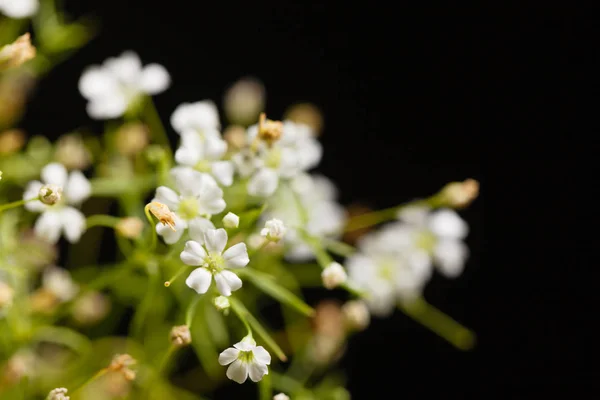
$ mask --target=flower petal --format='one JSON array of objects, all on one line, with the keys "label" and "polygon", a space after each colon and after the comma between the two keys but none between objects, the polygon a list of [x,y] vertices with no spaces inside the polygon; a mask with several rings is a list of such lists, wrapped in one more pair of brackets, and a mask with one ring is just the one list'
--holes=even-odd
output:
[{"label": "flower petal", "polygon": [[204,147],[203,151],[204,155],[207,160],[219,160],[224,155],[227,150],[227,142],[219,137],[214,137],[210,136],[205,139],[203,146]]},{"label": "flower petal", "polygon": [[180,201],[179,196],[176,192],[169,188],[164,186],[159,186],[156,190],[155,196],[153,200],[164,204],[168,206],[171,211],[175,211],[178,209]]},{"label": "flower petal", "polygon": [[91,192],[91,185],[89,181],[83,174],[81,171],[72,171],[69,176],[65,191],[66,198],[69,204],[79,204],[90,196]]},{"label": "flower petal", "polygon": [[221,253],[227,244],[228,238],[227,232],[221,228],[219,229],[210,229],[206,230],[205,235],[205,243],[206,249],[210,252],[216,252]]},{"label": "flower petal", "polygon": [[244,383],[248,376],[248,365],[240,360],[238,359],[229,366],[225,375],[230,379],[240,384]]},{"label": "flower petal", "polygon": [[59,186],[65,188],[67,181],[67,170],[62,164],[58,163],[50,163],[43,168],[41,172],[41,176],[42,180],[45,184],[54,184]]},{"label": "flower petal", "polygon": [[233,182],[234,166],[232,162],[228,161],[216,161],[211,164],[211,170],[212,174],[216,179],[220,183],[224,186],[230,186]]},{"label": "flower petal", "polygon": [[428,223],[430,230],[437,236],[445,238],[462,239],[466,237],[468,233],[468,226],[464,220],[454,211],[449,209],[442,209],[434,212],[430,215]]},{"label": "flower petal", "polygon": [[255,174],[252,177],[248,183],[248,193],[253,196],[263,197],[267,197],[273,194],[277,188],[278,184],[279,177],[276,171],[272,169],[268,168],[262,168]]},{"label": "flower petal", "polygon": [[164,91],[170,86],[171,80],[170,76],[165,67],[159,64],[153,63],[145,66],[142,71],[140,85],[142,90],[148,94],[157,94]]},{"label": "flower petal", "polygon": [[[28,183],[23,195],[23,200],[27,200],[38,197],[39,191],[43,185],[40,181],[32,181]],[[25,203],[24,207],[29,211],[36,212],[42,212],[48,208],[48,205],[43,204],[40,200],[36,200]]]},{"label": "flower petal", "polygon": [[267,350],[262,346],[256,346],[252,351],[255,358],[258,362],[262,364],[269,365],[271,362],[271,357]]},{"label": "flower petal", "polygon": [[206,268],[200,267],[192,271],[186,280],[186,285],[197,292],[198,294],[202,294],[206,293],[211,283],[212,275]]},{"label": "flower petal", "polygon": [[79,90],[83,97],[89,100],[107,96],[119,90],[117,81],[113,75],[107,70],[97,66],[93,66],[86,69],[83,73],[79,81]]},{"label": "flower petal", "polygon": [[176,150],[175,155],[175,159],[177,163],[183,165],[192,167],[196,165],[200,159],[200,154],[194,149],[189,147],[181,146]]},{"label": "flower petal", "polygon": [[193,241],[186,241],[184,249],[180,255],[181,260],[187,265],[195,266],[199,266],[203,264],[207,254],[205,250],[202,245],[197,242]]},{"label": "flower petal", "polygon": [[139,56],[133,51],[129,50],[124,52],[118,57],[110,58],[104,62],[104,66],[122,83],[129,85],[136,85],[140,77],[142,66]]},{"label": "flower petal", "polygon": [[239,350],[235,348],[229,348],[220,353],[218,360],[219,364],[224,366],[229,364],[235,361],[238,357],[239,356],[240,350]]},{"label": "flower petal", "polygon": [[246,266],[249,262],[249,258],[246,245],[245,243],[239,243],[233,246],[232,246],[223,253],[223,257],[225,260],[227,268],[233,269],[238,268],[242,268]]},{"label": "flower petal", "polygon": [[263,376],[267,374],[268,374],[268,369],[266,365],[254,362],[253,362],[249,364],[249,374],[250,378],[253,382],[257,382],[261,380],[262,380]]},{"label": "flower petal", "polygon": [[242,282],[240,278],[234,273],[230,271],[225,270],[214,275],[214,276],[218,291],[224,296],[230,296],[232,291],[237,290],[242,287]]},{"label": "flower petal", "polygon": [[37,236],[45,240],[51,244],[56,244],[60,238],[61,228],[61,218],[59,213],[55,211],[45,211],[37,220],[34,226],[34,231]]},{"label": "flower petal", "polygon": [[189,235],[191,239],[201,244],[204,244],[204,233],[209,229],[215,229],[214,224],[209,220],[205,218],[198,217],[188,221]]},{"label": "flower petal", "polygon": [[173,244],[179,241],[185,231],[187,225],[186,221],[183,220],[176,215],[174,219],[175,230],[171,229],[171,227],[167,225],[161,223],[157,223],[156,228],[156,233],[162,237],[166,244]]},{"label": "flower petal", "polygon": [[463,271],[464,265],[469,253],[467,246],[462,242],[458,240],[448,239],[441,239],[434,248],[434,257],[436,265],[441,273],[448,278],[454,278],[460,275]]},{"label": "flower petal", "polygon": [[115,91],[115,92],[101,97],[95,98],[89,101],[86,107],[86,110],[89,116],[95,119],[108,119],[120,117],[124,114],[128,106],[128,101],[124,94],[119,91]]},{"label": "flower petal", "polygon": [[86,230],[86,222],[85,217],[82,212],[73,207],[65,207],[59,211],[61,222],[65,236],[70,243],[74,243],[78,242],[81,236]]}]

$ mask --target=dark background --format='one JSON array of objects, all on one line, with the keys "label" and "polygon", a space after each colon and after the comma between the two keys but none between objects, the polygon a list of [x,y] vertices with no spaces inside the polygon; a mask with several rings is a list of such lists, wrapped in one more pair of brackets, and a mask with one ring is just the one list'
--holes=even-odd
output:
[{"label": "dark background", "polygon": [[[582,358],[590,349],[583,344],[594,330],[582,328],[590,314],[577,311],[590,303],[592,291],[577,290],[582,282],[572,277],[581,263],[575,254],[560,256],[556,251],[571,236],[562,223],[580,213],[569,206],[552,210],[551,202],[573,197],[564,193],[574,189],[573,176],[559,166],[575,155],[571,120],[580,100],[571,90],[585,84],[581,68],[596,57],[583,49],[576,36],[591,34],[592,18],[579,18],[562,10],[523,10],[414,6],[328,1],[279,2],[121,1],[66,1],[66,9],[74,16],[93,14],[103,24],[99,36],[73,58],[58,67],[39,87],[23,126],[31,133],[54,136],[84,126],[101,128],[85,115],[85,104],[76,87],[83,68],[132,48],[144,61],[164,64],[173,78],[172,88],[154,98],[165,123],[180,102],[211,99],[220,104],[225,87],[246,74],[260,78],[267,88],[267,115],[277,119],[292,102],[309,101],[318,105],[325,115],[324,158],[319,170],[339,184],[342,204],[359,201],[379,209],[433,193],[446,183],[471,177],[480,180],[482,195],[463,215],[472,229],[467,241],[472,253],[464,274],[453,282],[437,276],[425,291],[427,300],[477,333],[478,345],[474,351],[463,354],[400,313],[387,320],[375,320],[369,330],[353,338],[348,352],[341,362],[349,378],[348,386],[356,400],[384,394],[394,398],[454,397],[503,395],[532,398],[563,388],[578,388],[597,379],[598,367],[585,367]],[[540,172],[551,174],[551,178],[539,180]],[[550,231],[552,242],[541,238]],[[484,214],[485,198],[490,212]]]}]

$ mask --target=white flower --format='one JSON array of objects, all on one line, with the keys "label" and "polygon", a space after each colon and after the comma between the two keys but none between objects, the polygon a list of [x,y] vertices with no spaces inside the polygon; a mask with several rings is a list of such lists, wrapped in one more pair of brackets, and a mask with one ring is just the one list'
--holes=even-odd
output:
[{"label": "white flower", "polygon": [[232,246],[223,252],[226,246],[228,239],[227,232],[222,229],[207,229],[204,235],[203,244],[193,240],[186,242],[184,250],[180,256],[181,260],[188,265],[200,267],[191,272],[186,280],[186,284],[200,294],[206,293],[211,283],[211,279],[213,276],[219,292],[224,296],[230,296],[232,291],[238,290],[242,285],[241,279],[234,273],[227,269],[236,269],[245,267],[249,263],[249,259],[245,243],[239,243]]},{"label": "white flower", "polygon": [[73,299],[79,290],[78,285],[71,279],[71,275],[67,270],[57,267],[49,267],[44,270],[42,277],[42,286],[48,291],[61,301],[65,302]]},{"label": "white flower", "polygon": [[347,275],[342,265],[336,262],[333,262],[323,270],[321,275],[324,287],[328,289],[332,289],[347,281]]},{"label": "white flower", "polygon": [[47,400],[70,400],[70,396],[67,396],[68,390],[65,388],[57,388],[52,390],[51,390],[47,397]]},{"label": "white flower", "polygon": [[[218,136],[209,136],[204,138],[194,131],[186,131],[181,134],[181,145],[175,153],[175,159],[178,164],[203,172],[209,173],[221,184],[225,186],[229,186],[233,183],[234,165],[231,161],[222,160],[227,150],[227,143]],[[221,135],[217,131],[216,135]]]},{"label": "white flower", "polygon": [[218,112],[215,104],[211,101],[206,100],[193,103],[183,103],[177,107],[171,117],[171,124],[178,134],[182,134],[185,132],[195,132],[204,136],[219,136],[220,125]]},{"label": "white flower", "polygon": [[261,231],[261,235],[271,241],[277,242],[283,238],[286,232],[286,228],[283,222],[278,219],[274,218],[266,221],[265,226]]},{"label": "white flower", "polygon": [[350,329],[359,330],[363,330],[369,325],[370,321],[370,315],[369,311],[365,302],[361,300],[352,300],[345,303],[342,307],[342,311],[347,324]]},{"label": "white flower", "polygon": [[164,66],[157,64],[149,64],[143,67],[137,54],[131,51],[127,51],[115,58],[109,58],[100,66],[92,66],[85,70],[79,81],[79,89],[82,95],[88,100],[87,111],[92,118],[99,119],[117,118],[123,115],[129,107],[145,95],[152,95],[160,93],[167,89],[170,84],[170,77]]},{"label": "white flower", "polygon": [[167,244],[177,243],[187,228],[192,239],[199,242],[203,242],[204,230],[215,227],[209,219],[211,215],[219,213],[225,209],[226,205],[223,199],[223,192],[211,176],[189,169],[182,170],[171,170],[178,192],[164,186],[157,187],[154,201],[167,205],[169,209],[175,213],[175,228],[174,232],[169,226],[160,223],[156,224],[156,232],[161,235]]},{"label": "white flower", "polygon": [[86,225],[85,216],[75,207],[91,195],[91,184],[80,171],[73,171],[69,174],[64,166],[57,163],[50,163],[41,170],[41,176],[43,183],[39,181],[33,181],[29,183],[22,198],[26,200],[39,196],[40,190],[45,185],[55,185],[64,189],[62,199],[59,203],[49,206],[38,200],[26,203],[25,208],[30,211],[42,213],[35,223],[34,230],[38,236],[53,244],[57,242],[60,237],[62,231],[69,242],[77,242],[85,230]]},{"label": "white flower", "polygon": [[237,228],[239,225],[240,220],[238,215],[237,215],[233,213],[229,212],[223,217],[222,221],[225,228]]},{"label": "white flower", "polygon": [[38,11],[39,5],[39,0],[0,0],[0,12],[12,18],[25,18],[33,16]]},{"label": "white flower", "polygon": [[228,378],[240,384],[244,383],[248,377],[254,382],[261,381],[264,375],[268,374],[268,366],[271,361],[271,355],[261,346],[257,346],[254,340],[249,337],[245,337],[242,341],[237,343],[232,347],[225,350],[219,355],[219,363],[224,366],[229,365],[226,374]]},{"label": "white flower", "polygon": [[279,393],[273,397],[273,400],[290,400],[290,398],[286,395],[283,393]]}]

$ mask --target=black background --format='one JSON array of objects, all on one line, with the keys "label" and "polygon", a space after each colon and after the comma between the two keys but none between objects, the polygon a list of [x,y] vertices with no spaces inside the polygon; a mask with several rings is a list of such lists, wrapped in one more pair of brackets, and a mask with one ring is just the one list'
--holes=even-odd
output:
[{"label": "black background", "polygon": [[85,103],[76,88],[83,67],[132,48],[147,62],[163,63],[173,78],[172,88],[154,98],[165,123],[179,102],[212,99],[219,103],[226,87],[241,76],[254,75],[267,85],[267,114],[276,119],[292,102],[309,101],[318,105],[325,114],[325,130],[321,139],[326,152],[319,170],[339,184],[343,204],[359,201],[380,208],[431,194],[447,182],[472,177],[481,181],[481,196],[463,215],[472,228],[468,241],[472,253],[464,274],[453,282],[437,276],[426,290],[426,299],[479,334],[475,351],[463,354],[400,313],[387,320],[375,320],[368,331],[353,338],[341,363],[349,378],[348,386],[356,400],[385,394],[390,398],[423,398],[432,396],[489,398],[501,393],[505,396],[533,398],[562,388],[577,389],[596,380],[598,369],[582,362],[590,350],[584,343],[594,332],[584,327],[598,312],[583,313],[595,292],[581,289],[581,244],[566,256],[557,253],[573,235],[563,224],[580,216],[582,211],[561,201],[575,196],[575,176],[563,168],[580,149],[572,146],[578,132],[571,122],[582,101],[573,89],[585,89],[584,68],[597,58],[597,51],[587,51],[578,39],[578,34],[591,35],[592,19],[557,9],[460,8],[454,5],[442,7],[332,1],[277,2],[113,1],[66,1],[66,9],[73,15],[93,14],[102,23],[100,35],[72,59],[59,66],[39,87],[23,126],[31,133],[55,135],[84,126],[101,128],[85,115]]}]

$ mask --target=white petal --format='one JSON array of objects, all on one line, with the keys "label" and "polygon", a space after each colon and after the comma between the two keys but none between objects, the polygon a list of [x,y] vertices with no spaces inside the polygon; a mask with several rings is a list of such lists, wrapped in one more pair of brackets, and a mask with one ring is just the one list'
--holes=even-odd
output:
[{"label": "white petal", "polygon": [[175,211],[178,209],[180,201],[179,195],[176,192],[169,188],[164,186],[159,186],[156,190],[155,196],[153,200],[164,204],[168,206],[171,211]]},{"label": "white petal", "polygon": [[229,366],[225,375],[230,379],[240,384],[244,383],[248,376],[248,365],[240,360],[238,359]]},{"label": "white petal", "polygon": [[440,237],[449,238],[462,239],[466,237],[468,233],[468,226],[465,221],[461,219],[459,215],[455,211],[448,209],[442,209],[431,213],[428,223],[429,229],[436,235]]},{"label": "white petal", "polygon": [[109,59],[105,61],[104,65],[112,74],[118,78],[120,82],[129,85],[136,85],[140,77],[142,69],[142,65],[138,55],[132,51],[125,51],[118,57]]},{"label": "white petal", "polygon": [[79,204],[90,196],[91,192],[91,185],[89,181],[83,174],[81,171],[72,171],[69,177],[65,190],[65,195],[67,200],[69,204]]},{"label": "white petal", "polygon": [[166,69],[162,65],[153,63],[146,66],[144,68],[141,75],[141,86],[142,90],[148,94],[156,94],[164,91],[170,86],[171,80],[170,76]]},{"label": "white petal", "polygon": [[262,380],[263,376],[267,374],[268,374],[268,369],[266,365],[254,362],[252,362],[249,366],[249,374],[250,378],[253,382],[257,382],[261,380]]},{"label": "white petal", "polygon": [[64,189],[66,185],[67,181],[67,170],[62,164],[58,163],[52,163],[47,165],[42,169],[41,174],[42,181],[46,184],[54,184],[59,186]]},{"label": "white petal", "polygon": [[204,233],[209,229],[215,229],[214,224],[209,220],[205,218],[198,217],[188,221],[189,236],[193,240],[201,244],[204,244]]},{"label": "white petal", "polygon": [[235,348],[241,351],[251,351],[256,347],[256,343],[253,338],[246,337],[239,342],[235,344],[234,345]]},{"label": "white petal", "polygon": [[246,245],[245,243],[238,243],[228,249],[223,253],[223,257],[225,260],[227,268],[233,269],[245,267],[249,262],[249,258]]},{"label": "white petal", "polygon": [[205,243],[206,249],[210,252],[215,252],[222,253],[222,252],[226,245],[228,240],[228,236],[226,231],[221,228],[219,229],[210,229],[206,230],[205,235]]},{"label": "white petal", "polygon": [[175,155],[175,159],[178,164],[180,164],[192,167],[196,165],[200,160],[200,155],[195,149],[187,147],[182,146],[177,149]]},{"label": "white petal", "polygon": [[186,281],[186,285],[197,292],[198,294],[202,294],[206,293],[211,283],[212,275],[206,268],[200,267],[191,272]]},{"label": "white petal", "polygon": [[204,142],[204,155],[206,159],[211,160],[219,160],[224,155],[227,150],[227,142],[223,139],[212,137],[207,137]]},{"label": "white petal", "polygon": [[[38,197],[39,191],[43,185],[40,181],[32,181],[28,183],[23,195],[23,200],[27,200]],[[36,212],[42,212],[48,208],[48,205],[43,204],[41,201],[37,200],[36,201],[32,201],[25,203],[24,207],[29,211]]]},{"label": "white petal", "polygon": [[219,364],[224,366],[229,364],[236,360],[237,359],[240,352],[241,351],[235,348],[229,348],[220,353],[218,360]]},{"label": "white petal", "polygon": [[39,6],[38,0],[5,0],[0,2],[0,11],[9,17],[18,19],[30,17],[37,13]]},{"label": "white petal", "polygon": [[45,240],[51,244],[57,243],[60,237],[61,229],[62,228],[61,219],[59,213],[55,211],[46,211],[38,218],[34,226],[34,230],[37,236]]},{"label": "white petal", "polygon": [[211,164],[211,170],[212,174],[216,179],[220,183],[225,186],[229,186],[233,183],[234,167],[233,163],[229,161],[216,161]]},{"label": "white petal", "polygon": [[200,172],[188,167],[176,167],[171,170],[171,175],[174,179],[178,190],[184,196],[197,196],[204,193],[205,188],[213,186],[218,187],[214,179],[210,175]]},{"label": "white petal", "polygon": [[84,71],[79,81],[79,90],[86,99],[90,100],[102,97],[109,97],[114,93],[119,91],[118,83],[112,74],[107,70],[97,66],[90,67]]},{"label": "white petal", "polygon": [[230,271],[224,270],[214,275],[215,281],[218,289],[220,293],[224,296],[230,296],[232,291],[237,290],[242,287],[242,282],[240,278],[235,274]]},{"label": "white petal", "polygon": [[261,197],[267,197],[273,194],[277,188],[278,184],[279,177],[276,171],[272,169],[268,168],[262,168],[255,174],[252,177],[248,183],[248,193],[251,195]]},{"label": "white petal", "polygon": [[86,110],[89,116],[95,119],[110,119],[119,117],[123,115],[127,109],[128,105],[128,101],[124,94],[118,91],[117,91],[108,95],[92,99],[87,103]]},{"label": "white petal", "polygon": [[62,225],[64,232],[65,236],[69,242],[74,243],[78,242],[81,236],[86,230],[86,223],[85,216],[78,210],[72,207],[65,207],[59,211]]},{"label": "white petal", "polygon": [[207,254],[205,250],[202,245],[197,242],[193,241],[186,241],[184,249],[180,255],[181,260],[188,265],[194,266],[198,266],[203,264]]},{"label": "white petal", "polygon": [[443,275],[449,278],[454,278],[460,275],[463,271],[464,265],[469,253],[467,246],[459,240],[447,239],[443,239],[437,243],[434,249],[434,257],[437,267]]},{"label": "white petal", "polygon": [[271,357],[267,350],[263,347],[261,346],[257,346],[252,350],[255,358],[258,362],[262,364],[269,365],[271,362]]},{"label": "white petal", "polygon": [[160,223],[156,224],[156,233],[162,237],[166,244],[173,244],[179,241],[185,231],[187,227],[187,223],[183,220],[177,216],[174,217],[175,232],[170,226]]}]

